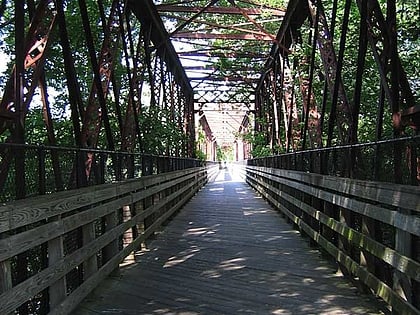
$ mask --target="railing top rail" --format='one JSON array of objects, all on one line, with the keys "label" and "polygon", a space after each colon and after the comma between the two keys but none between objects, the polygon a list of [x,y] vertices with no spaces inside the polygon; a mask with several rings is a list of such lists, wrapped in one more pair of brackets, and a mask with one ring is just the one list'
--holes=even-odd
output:
[{"label": "railing top rail", "polygon": [[287,156],[301,154],[313,153],[330,151],[348,149],[360,148],[388,144],[393,144],[403,142],[411,142],[420,141],[420,135],[416,135],[414,136],[404,137],[392,139],[381,140],[373,142],[359,143],[343,145],[339,145],[330,147],[326,147],[306,150],[289,152],[276,155],[269,156],[263,157],[256,157],[248,160],[256,160],[269,158],[281,156]]}]

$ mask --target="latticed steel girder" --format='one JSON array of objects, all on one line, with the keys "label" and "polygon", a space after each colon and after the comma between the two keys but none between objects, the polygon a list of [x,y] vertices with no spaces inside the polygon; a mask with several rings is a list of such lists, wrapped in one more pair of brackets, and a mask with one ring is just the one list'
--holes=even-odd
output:
[{"label": "latticed steel girder", "polygon": [[[401,132],[403,128],[400,118],[403,117],[405,125],[419,118],[418,104],[416,107],[414,96],[412,92],[404,69],[397,51],[396,34],[396,29],[395,22],[388,21],[386,20],[379,4],[378,0],[368,0],[364,8],[363,1],[359,0],[357,2],[360,10],[366,9],[367,28],[368,28],[367,36],[372,49],[374,58],[378,66],[382,84],[386,97],[392,108],[392,112],[397,114],[394,119],[394,123]],[[420,128],[420,124],[414,123],[413,127],[417,129]]]},{"label": "latticed steel girder", "polygon": [[[355,3],[360,11],[362,19],[358,21],[349,21],[351,1],[345,3],[340,30],[334,33],[341,35],[339,39],[334,39],[332,28],[328,24],[322,1],[308,0],[294,0],[289,2],[287,10],[265,66],[265,70],[258,83],[255,110],[257,118],[255,129],[267,133],[267,144],[273,148],[277,144],[288,150],[304,149],[308,147],[319,147],[323,145],[322,139],[327,139],[325,145],[354,143],[358,141],[358,123],[360,107],[360,94],[362,89],[366,49],[362,42],[365,37],[370,43],[381,81],[379,85],[383,90],[392,110],[394,128],[398,131],[395,136],[401,136],[404,126],[410,125],[418,131],[419,111],[396,48],[395,17],[397,13],[392,11],[392,0],[388,5],[386,20],[377,0],[359,1]],[[361,43],[358,59],[356,85],[352,101],[349,101],[342,77],[346,42],[349,23],[361,23],[359,39]],[[302,54],[302,34],[303,30],[309,30],[308,40],[311,45],[311,53]],[[317,105],[314,89],[314,80],[324,85],[321,102]],[[323,66],[315,65],[317,53]],[[323,125],[328,123],[327,134],[323,134]],[[305,25],[306,21],[309,21],[309,27]]]},{"label": "latticed steel girder", "polygon": [[[40,87],[49,144],[57,145],[47,94],[48,83],[44,75],[44,63],[48,60],[51,46],[57,51],[57,41],[52,39],[51,33],[57,25],[63,60],[64,72],[66,79],[75,144],[80,147],[89,148],[104,147],[113,151],[118,143],[123,151],[148,150],[142,146],[142,135],[138,117],[142,114],[142,103],[145,104],[143,90],[150,87],[154,96],[152,103],[171,112],[172,117],[177,116],[178,122],[174,125],[189,139],[177,148],[167,149],[167,153],[194,156],[194,110],[192,89],[161,20],[152,2],[147,0],[137,1],[113,0],[109,8],[104,9],[102,1],[98,3],[104,36],[99,48],[95,47],[90,24],[90,17],[84,0],[79,0],[80,24],[84,30],[87,53],[85,57],[93,68],[86,70],[91,72],[94,78],[88,96],[83,94],[79,84],[69,36],[65,19],[64,4],[62,0],[40,0],[33,12],[16,11],[20,16],[16,23],[20,36],[16,36],[16,42],[22,47],[16,49],[16,64],[7,82],[0,106],[0,134],[8,133],[9,142],[24,142],[25,121],[36,87]],[[86,170],[78,174],[74,172],[72,185],[85,185],[89,179],[95,162],[93,153],[83,158]],[[120,81],[126,79],[115,75],[114,68],[121,55],[124,59],[128,90],[121,90]],[[24,16],[27,12],[32,19],[27,33],[24,37]],[[3,152],[1,169],[7,169],[11,159],[6,157]],[[108,112],[115,117],[119,131],[112,126]],[[140,22],[140,31],[132,31],[131,24]],[[6,180],[7,172],[1,172],[0,184]],[[58,160],[54,160],[52,165],[59,165]],[[56,168],[55,173],[59,175],[60,170]],[[101,137],[105,133],[105,142]],[[20,7],[16,2],[16,8]]]},{"label": "latticed steel girder", "polygon": [[[0,105],[0,134],[4,133],[6,129],[13,128],[18,121],[23,121],[28,109],[43,72],[43,68],[46,58],[45,51],[51,43],[51,33],[56,25],[56,19],[57,11],[55,7],[55,2],[51,0],[42,0],[39,4],[36,10],[33,14],[33,21],[24,40],[23,49],[24,58],[23,65],[15,66],[7,82]],[[21,100],[16,100],[16,90],[21,88],[24,93]],[[20,86],[16,86],[16,77],[20,78]]]},{"label": "latticed steel girder", "polygon": [[[196,110],[206,103],[210,111],[210,104],[233,102],[242,102],[249,105],[253,100],[253,95],[255,87],[255,75],[259,65],[262,65],[267,56],[271,42],[276,41],[273,29],[278,27],[285,14],[285,10],[281,8],[274,8],[258,3],[234,1],[221,2],[200,0],[193,3],[172,3],[168,1],[159,2],[157,8],[163,20],[170,20],[173,26],[169,32],[195,91]],[[222,117],[218,120],[212,120],[211,128],[215,130],[221,130],[223,126],[217,121],[222,121]],[[225,87],[220,87],[216,84],[222,81],[226,82]],[[220,22],[221,18],[225,21],[231,19],[230,23]],[[242,66],[234,68],[236,63]],[[230,90],[226,93],[224,89]],[[271,31],[267,30],[272,27]]]}]

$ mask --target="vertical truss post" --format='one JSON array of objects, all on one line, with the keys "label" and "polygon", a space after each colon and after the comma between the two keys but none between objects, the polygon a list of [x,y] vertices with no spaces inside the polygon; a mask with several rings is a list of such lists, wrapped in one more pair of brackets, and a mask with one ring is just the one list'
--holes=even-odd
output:
[{"label": "vertical truss post", "polygon": [[[56,146],[57,144],[53,124],[51,112],[48,100],[47,86],[46,85],[45,74],[43,73],[39,82],[39,86],[41,93],[41,100],[43,104],[42,113],[43,111],[43,118],[45,126],[47,130],[48,141],[50,145]],[[63,190],[63,184],[58,152],[55,150],[51,150],[50,154],[51,156],[53,171],[54,172],[55,184],[57,190]]]},{"label": "vertical truss post", "polygon": [[190,157],[196,158],[195,153],[195,130],[194,109],[194,98],[192,94],[189,94],[185,95],[185,105],[188,109],[188,127],[189,125],[188,131],[189,129],[187,136],[189,141],[188,146],[187,152],[187,156]]},{"label": "vertical truss post", "polygon": [[[136,145],[136,135],[139,140],[141,136],[138,118],[140,109],[141,95],[138,84],[141,79],[138,75],[139,71],[138,67],[137,56],[134,51],[134,47],[128,15],[127,13],[124,20],[124,16],[120,11],[120,21],[125,21],[125,23],[120,23],[120,28],[121,36],[128,39],[129,48],[125,40],[122,41],[124,54],[125,63],[127,71],[127,75],[129,83],[129,89],[128,102],[124,122],[122,122],[122,117],[120,117],[121,143],[121,150],[123,151],[134,152]],[[130,71],[130,64],[129,55],[132,55],[132,71]],[[124,25],[126,25],[127,31],[125,30]],[[141,41],[141,34],[138,39]],[[127,33],[127,37],[125,37],[125,33]]]},{"label": "vertical truss post", "polygon": [[73,126],[74,139],[76,146],[80,147],[81,133],[80,121],[83,116],[84,111],[82,98],[80,92],[80,88],[77,80],[76,71],[74,65],[74,60],[71,54],[71,47],[70,47],[63,6],[63,0],[57,0],[57,15],[60,37],[60,42],[62,47],[64,68],[68,91],[71,113],[71,118]]},{"label": "vertical truss post", "polygon": [[272,78],[271,82],[272,86],[271,87],[272,91],[273,105],[272,104],[273,116],[272,118],[273,122],[273,151],[275,154],[278,150],[278,148],[280,143],[279,130],[279,107],[280,107],[278,103],[279,98],[278,83],[277,85],[278,79],[278,71],[277,62],[274,62],[273,67]]},{"label": "vertical truss post", "polygon": [[276,57],[274,65],[274,84],[275,110],[276,136],[277,140],[277,144],[280,148],[283,144],[281,134],[281,123],[282,119],[281,115],[282,111],[283,88],[283,76],[281,72],[283,68],[281,66],[282,61],[279,53]]},{"label": "vertical truss post", "polygon": [[[14,106],[17,114],[13,129],[11,131],[12,137],[12,141],[19,144],[24,143],[24,104],[23,95],[24,97],[23,87],[24,65],[24,19],[25,13],[23,0],[17,0],[15,3],[15,53],[14,90]],[[15,169],[15,177],[16,199],[21,199],[25,197],[25,150],[18,147],[14,153]],[[16,263],[16,277],[15,281],[21,282],[27,279],[28,275],[28,257],[27,253],[21,253],[17,256]],[[18,308],[19,314],[29,314],[29,307],[28,302],[26,302]]]},{"label": "vertical truss post", "polygon": [[287,131],[286,152],[295,151],[300,140],[301,135],[299,128],[299,118],[298,111],[295,99],[295,78],[293,74],[293,70],[290,66],[288,58],[284,64],[285,69],[284,72],[284,90],[285,88],[284,97],[284,101],[286,105],[287,119]]},{"label": "vertical truss post", "polygon": [[144,40],[145,60],[148,73],[149,85],[150,83],[151,100],[150,107],[153,108],[156,106],[155,84],[154,74],[152,68],[152,54],[151,56],[152,48],[150,47],[151,43],[151,37],[152,27],[150,24],[149,29],[143,28],[144,36],[143,34]]},{"label": "vertical truss post", "polygon": [[[315,100],[315,96],[313,92],[313,83],[315,63],[315,55],[317,47],[316,43],[317,43],[316,35],[318,31],[319,9],[316,12],[315,20],[313,20],[314,32],[312,36],[312,49],[310,59],[309,73],[308,84],[301,84],[301,88],[303,97],[303,101],[305,113],[304,118],[304,125],[302,145],[302,149],[305,150],[306,146],[307,132],[310,143],[310,148],[320,147],[322,143],[322,136],[318,127],[319,125],[319,115],[316,104]],[[305,78],[303,81],[306,82]]]},{"label": "vertical truss post", "polygon": [[[120,33],[119,22],[119,11],[125,12],[125,0],[115,0],[112,2],[104,38],[98,60],[96,59],[86,6],[85,0],[79,0],[79,5],[82,15],[86,38],[94,74],[94,78],[85,112],[81,136],[81,143],[82,147],[91,148],[97,147],[99,139],[100,129],[103,121],[109,150],[114,150],[113,137],[108,117],[106,100],[109,90],[109,86],[115,64],[115,57],[119,42]],[[85,162],[86,178],[90,177],[94,161],[93,157],[87,157]],[[114,159],[114,168],[118,167]],[[117,168],[115,173],[120,174]]]},{"label": "vertical truss post", "polygon": [[[351,126],[351,110],[344,88],[341,77],[341,71],[338,66],[335,52],[332,41],[333,39],[328,27],[327,21],[323,6],[321,2],[316,5],[313,0],[308,0],[309,10],[313,20],[318,20],[318,31],[316,35],[321,57],[324,67],[325,74],[329,89],[330,94],[334,96],[335,94],[336,105],[332,104],[332,111],[330,114],[330,119],[327,146],[331,146],[332,134],[334,126],[337,125],[340,140],[343,144],[348,142],[348,130]],[[335,119],[337,123],[335,124]]]},{"label": "vertical truss post", "polygon": [[[86,38],[90,56],[94,72],[94,82],[91,88],[88,103],[86,107],[82,131],[82,140],[81,142],[83,147],[93,148],[97,146],[100,129],[102,121],[104,122],[106,135],[107,135],[108,147],[110,150],[114,150],[113,140],[107,113],[106,100],[109,90],[109,85],[115,64],[115,56],[119,41],[119,15],[120,5],[125,11],[125,1],[119,0],[114,0],[112,3],[107,24],[107,29],[105,33],[105,37],[103,41],[101,51],[98,59],[96,59],[90,27],[87,12],[85,0],[79,0],[79,5],[82,12]],[[88,165],[88,174],[90,172]]]}]

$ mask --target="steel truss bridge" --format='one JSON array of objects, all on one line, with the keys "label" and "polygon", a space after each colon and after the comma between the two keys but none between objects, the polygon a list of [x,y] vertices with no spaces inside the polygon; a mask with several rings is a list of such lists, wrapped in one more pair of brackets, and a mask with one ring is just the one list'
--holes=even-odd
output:
[{"label": "steel truss bridge", "polygon": [[125,258],[144,249],[145,245],[202,187],[222,174],[230,178],[222,159],[234,160],[244,179],[311,242],[332,257],[344,275],[362,291],[377,297],[396,314],[419,314],[420,296],[420,115],[418,71],[411,66],[405,50],[418,50],[418,40],[404,41],[401,34],[408,32],[397,24],[406,7],[395,0],[290,0],[280,7],[251,0],[170,1],[132,0],[66,1],[62,0],[4,1],[0,2],[0,51],[4,70],[0,75],[0,190],[0,314],[69,314],[109,275],[115,274]]}]

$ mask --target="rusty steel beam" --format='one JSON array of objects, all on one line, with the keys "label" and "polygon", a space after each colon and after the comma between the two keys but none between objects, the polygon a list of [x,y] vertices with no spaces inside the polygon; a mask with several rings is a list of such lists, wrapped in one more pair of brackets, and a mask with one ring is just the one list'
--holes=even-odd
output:
[{"label": "rusty steel beam", "polygon": [[[46,59],[46,51],[51,41],[50,33],[54,29],[56,20],[56,12],[48,8],[48,4],[56,4],[51,0],[44,0],[39,3],[31,23],[31,25],[25,38],[20,44],[24,47],[21,52],[17,52],[17,54],[23,54],[23,61],[22,65],[15,65],[13,69],[12,74],[7,82],[0,105],[0,110],[5,113],[0,116],[0,135],[14,125],[18,120],[22,121],[25,119],[28,108],[31,101],[39,80],[42,73],[42,69]],[[16,71],[22,83],[26,88],[22,97],[22,104],[16,108],[16,103],[15,86],[20,86],[15,84]],[[3,117],[15,118],[14,122],[10,119],[3,119]],[[22,70],[17,70],[22,66]]]},{"label": "rusty steel beam", "polygon": [[128,4],[131,10],[141,23],[145,29],[153,27],[153,31],[150,35],[150,39],[154,44],[157,50],[157,53],[164,59],[172,73],[174,74],[177,82],[183,89],[187,97],[193,94],[191,86],[174,48],[169,39],[168,41],[169,36],[163,24],[153,3],[149,0],[128,0]]},{"label": "rusty steel beam", "polygon": [[[205,9],[204,13],[223,14],[231,14],[242,15],[244,11],[249,15],[257,15],[266,14],[272,16],[276,16],[283,17],[285,14],[285,10],[276,9],[260,8],[244,8],[241,10],[236,7],[209,7]],[[203,11],[203,7],[193,6],[169,5],[162,4],[164,5],[157,5],[156,7],[159,12],[166,12],[189,13],[187,12],[193,13],[197,13]]]},{"label": "rusty steel beam", "polygon": [[[57,14],[60,43],[62,47],[64,70],[67,83],[71,113],[71,117],[73,128],[74,140],[77,147],[81,147],[81,130],[80,121],[84,113],[84,109],[82,97],[80,91],[81,90],[78,82],[73,57],[71,53],[71,48],[68,35],[63,5],[63,0],[57,0]],[[81,179],[81,176],[77,177]]]},{"label": "rusty steel beam", "polygon": [[254,78],[250,78],[242,76],[236,75],[213,75],[215,76],[197,77],[190,77],[190,81],[204,81],[206,84],[208,81],[221,82],[237,82],[254,83],[258,82],[258,79]]},{"label": "rusty steel beam", "polygon": [[[367,32],[370,45],[373,51],[373,55],[378,67],[381,79],[382,85],[384,89],[386,97],[390,104],[400,103],[404,109],[415,105],[415,99],[410,87],[404,68],[402,66],[398,53],[393,51],[390,46],[392,38],[391,29],[392,25],[387,22],[377,0],[367,0],[367,6],[368,10],[367,15],[368,32]],[[395,79],[396,81],[393,85],[391,82],[391,73],[399,74]],[[390,60],[393,60],[394,68],[392,72],[392,68],[388,66]],[[394,94],[400,94],[399,100],[393,100]],[[362,10],[362,0],[357,1],[360,10]],[[392,105],[396,108],[398,105]]]},{"label": "rusty steel beam", "polygon": [[336,96],[337,105],[336,116],[336,125],[338,129],[341,142],[346,144],[349,140],[349,135],[348,130],[354,127],[352,123],[352,119],[351,108],[344,87],[340,73],[338,73],[336,53],[333,44],[333,40],[330,34],[326,16],[321,2],[317,6],[313,4],[312,0],[308,0],[309,11],[314,21],[318,20],[317,42],[324,68],[326,78],[331,95]]},{"label": "rusty steel beam", "polygon": [[189,51],[187,52],[180,52],[179,51],[178,56],[183,57],[183,56],[194,57],[214,57],[233,58],[237,59],[239,58],[243,58],[262,59],[268,57],[266,56],[268,55],[249,52],[237,52],[231,51],[233,52],[210,51],[206,52],[202,51]]},{"label": "rusty steel beam", "polygon": [[[98,59],[91,57],[95,75],[85,112],[81,136],[81,146],[89,148],[93,148],[97,147],[100,130],[102,122],[107,123],[107,115],[106,100],[109,90],[109,84],[111,80],[111,76],[115,63],[115,57],[117,50],[120,36],[119,31],[119,6],[122,6],[124,11],[125,5],[125,1],[117,0],[113,0],[107,23],[107,28]],[[110,134],[109,126],[105,126],[106,128],[109,149],[113,150],[112,136]],[[89,174],[90,170],[89,164],[85,173]],[[90,35],[90,30],[85,34]],[[81,6],[82,11],[83,7]],[[88,42],[89,45],[89,37]]]},{"label": "rusty steel beam", "polygon": [[[43,68],[46,58],[46,50],[50,43],[50,33],[55,28],[56,12],[48,8],[48,4],[56,5],[52,0],[44,0],[39,3],[32,18],[30,27],[26,35],[24,33],[24,5],[23,1],[16,1],[15,6],[16,14],[15,25],[15,47],[16,63],[7,82],[0,105],[0,135],[10,129],[10,137],[5,141],[17,143],[24,143],[24,136],[25,120],[31,100],[43,72]],[[25,194],[25,169],[23,153],[19,150],[15,153],[10,150],[1,151],[0,176],[0,189],[2,189],[6,181],[9,168],[11,167],[12,158],[12,154],[15,154],[16,188],[16,198],[22,198]]]},{"label": "rusty steel beam", "polygon": [[[242,24],[247,25],[251,25],[257,22],[254,21],[247,23],[240,23],[236,25],[231,25],[221,24],[209,22],[205,20],[201,20],[195,19],[192,22],[192,18],[187,19],[181,16],[176,16],[161,14],[163,16],[173,19],[181,20],[186,22],[191,20],[190,24],[191,23],[197,24],[201,26],[204,25],[210,26],[205,28],[200,28],[201,31],[209,31],[215,28],[220,29],[224,29],[242,32],[247,33],[262,34],[266,34],[271,35],[259,25],[259,31],[252,30],[248,28],[240,27]],[[184,23],[174,31],[170,34],[174,34],[186,26]],[[265,20],[263,21],[257,21],[261,24],[268,21]],[[277,19],[274,21],[281,21],[281,19]],[[269,20],[272,21],[274,20]]]},{"label": "rusty steel beam", "polygon": [[254,19],[250,16],[247,11],[236,4],[235,0],[228,0],[233,6],[234,7],[238,8],[243,16],[259,30],[264,34],[269,37],[275,42],[276,41],[276,37],[268,32]]},{"label": "rusty steel beam", "polygon": [[225,34],[203,33],[180,32],[173,35],[172,38],[196,39],[212,39],[235,40],[243,40],[266,41],[273,41],[273,38],[271,36],[264,34],[259,35],[257,34]]},{"label": "rusty steel beam", "polygon": [[[127,29],[124,28],[124,22],[120,26],[122,35],[126,34],[126,38],[128,39],[128,44],[123,42],[123,47],[125,60],[127,71],[127,75],[129,79],[129,96],[124,121],[120,123],[121,135],[121,151],[134,152],[135,150],[137,139],[139,146],[139,150],[141,153],[143,149],[142,145],[140,128],[138,116],[141,112],[141,97],[145,70],[146,68],[143,63],[145,56],[143,41],[144,37],[140,35],[135,49],[134,42],[132,37],[130,20],[128,14],[126,14],[125,19]],[[132,71],[130,71],[130,63],[129,56],[133,56],[132,61]],[[120,20],[124,16],[120,13]]]},{"label": "rusty steel beam", "polygon": [[172,36],[177,33],[182,29],[186,27],[186,26],[190,24],[199,17],[202,13],[215,4],[218,0],[211,0],[206,6],[202,8],[191,17],[190,17],[184,21],[181,25],[177,26],[175,30],[172,32],[171,32],[170,36]]}]

